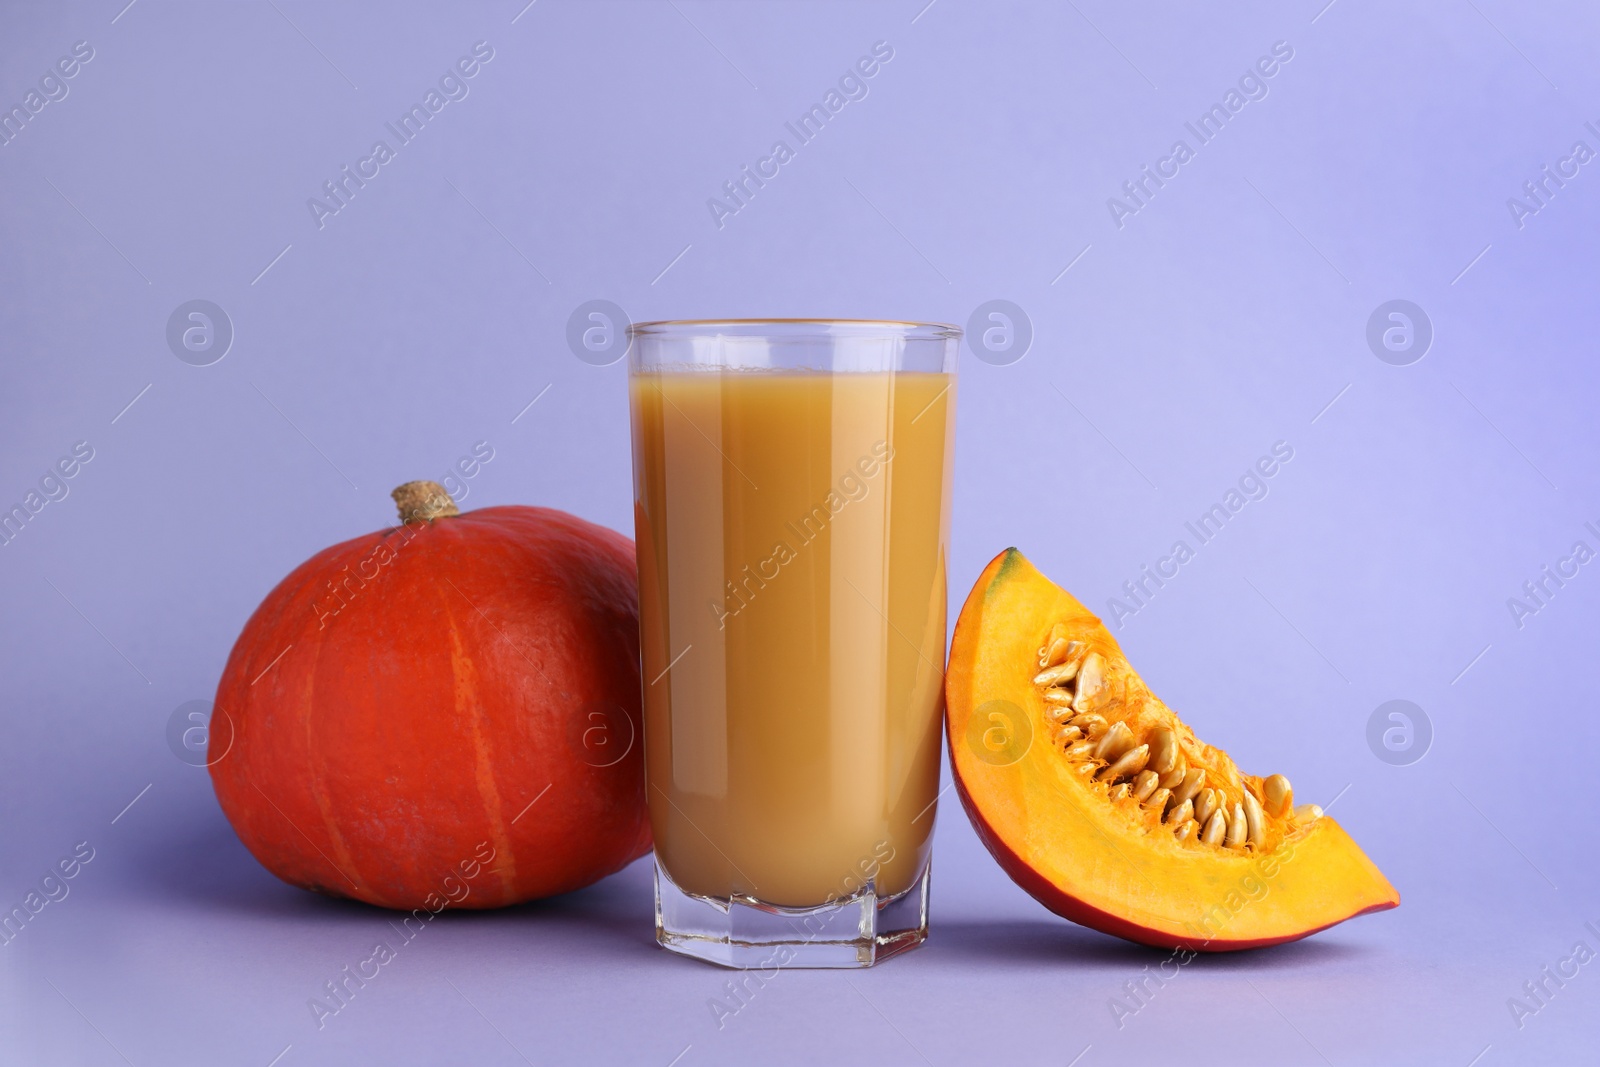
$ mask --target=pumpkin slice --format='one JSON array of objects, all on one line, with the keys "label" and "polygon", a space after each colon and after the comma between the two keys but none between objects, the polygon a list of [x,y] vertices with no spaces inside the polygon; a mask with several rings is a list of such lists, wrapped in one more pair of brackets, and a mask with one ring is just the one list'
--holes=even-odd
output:
[{"label": "pumpkin slice", "polygon": [[1342,828],[1313,804],[1296,807],[1286,778],[1243,775],[1225,752],[1206,744],[1148,689],[1099,619],[1012,548],[998,555],[981,574],[957,621],[947,676],[948,737],[957,792],[980,838],[1010,876],[1046,907],[1071,920],[1142,944],[1205,951],[1235,950],[1293,941],[1359,914],[1397,907],[1399,895]]}]

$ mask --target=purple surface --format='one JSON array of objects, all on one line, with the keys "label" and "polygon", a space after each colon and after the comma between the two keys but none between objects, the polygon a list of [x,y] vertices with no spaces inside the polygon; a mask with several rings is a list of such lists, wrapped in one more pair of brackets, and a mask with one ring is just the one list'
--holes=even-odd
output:
[{"label": "purple surface", "polygon": [[[1600,151],[1595,8],[1582,3],[1248,3],[1200,13],[1188,5],[1045,4],[503,3],[455,9],[105,1],[0,9],[0,104],[9,110],[80,39],[95,52],[0,152],[0,499],[17,503],[80,440],[95,453],[0,553],[5,741],[0,747],[0,904],[9,909],[81,840],[95,856],[0,954],[0,1060],[8,1064],[680,1063],[1555,1063],[1593,1058],[1600,976],[1584,965],[1539,1006],[1523,989],[1583,943],[1600,950],[1592,783],[1600,581],[1591,562],[1521,620],[1507,604],[1581,540],[1600,550],[1595,405],[1597,163],[1583,165],[1539,205],[1522,190],[1581,141]],[[1290,773],[1301,799],[1327,803],[1404,895],[1402,907],[1272,951],[1195,961],[1119,1028],[1110,1001],[1165,957],[1056,920],[1008,883],[947,797],[937,820],[932,937],[924,949],[868,973],[783,973],[719,1029],[709,1004],[729,976],[654,948],[646,863],[563,900],[435,922],[319,1031],[306,1002],[391,932],[382,913],[288,889],[253,863],[220,816],[205,773],[175,759],[164,738],[174,708],[209,696],[242,620],[275,581],[318,548],[390,521],[389,487],[442,472],[480,440],[496,449],[463,502],[556,505],[632,534],[624,368],[580,362],[565,343],[567,316],[587,299],[614,300],[636,319],[736,315],[900,317],[958,322],[995,297],[1025,308],[1035,339],[1022,361],[998,367],[963,354],[951,574],[956,603],[989,556],[1013,543],[1098,611],[1280,440],[1295,458],[1117,632],[1153,687],[1250,771]],[[306,203],[481,40],[495,57],[320,230]],[[894,57],[720,229],[707,204],[880,40]],[[178,360],[163,334],[174,308],[196,298],[220,304],[236,330],[226,358],[202,368]],[[1421,305],[1435,336],[1420,362],[1391,366],[1367,346],[1368,316],[1392,298]],[[1394,698],[1421,706],[1434,731],[1425,759],[1396,767],[1368,748],[1368,717]],[[1185,130],[1281,40],[1294,54],[1206,145]],[[1119,228],[1106,201],[1181,138],[1195,153]]]}]

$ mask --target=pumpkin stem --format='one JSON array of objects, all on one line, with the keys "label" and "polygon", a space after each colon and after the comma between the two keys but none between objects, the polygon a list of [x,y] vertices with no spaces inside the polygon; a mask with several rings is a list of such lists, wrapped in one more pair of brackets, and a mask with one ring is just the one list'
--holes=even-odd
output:
[{"label": "pumpkin stem", "polygon": [[458,507],[444,487],[433,481],[419,480],[405,483],[393,490],[391,495],[397,504],[401,523],[405,524],[418,521],[431,521],[437,518],[456,516],[460,514]]}]

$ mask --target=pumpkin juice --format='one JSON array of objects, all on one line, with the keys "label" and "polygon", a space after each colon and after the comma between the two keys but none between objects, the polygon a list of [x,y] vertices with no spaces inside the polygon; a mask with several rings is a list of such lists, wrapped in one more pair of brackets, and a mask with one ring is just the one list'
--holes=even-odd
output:
[{"label": "pumpkin juice", "polygon": [[679,889],[700,896],[806,909],[846,898],[871,884],[880,898],[908,890],[925,867],[937,796],[946,614],[945,556],[949,465],[954,412],[953,377],[947,374],[724,370],[636,374],[631,381],[647,774],[657,859]]}]

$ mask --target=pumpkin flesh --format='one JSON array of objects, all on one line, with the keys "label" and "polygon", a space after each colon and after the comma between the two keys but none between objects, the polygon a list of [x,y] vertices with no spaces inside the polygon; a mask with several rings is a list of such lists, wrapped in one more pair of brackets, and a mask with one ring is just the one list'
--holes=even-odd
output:
[{"label": "pumpkin flesh", "polygon": [[1144,944],[1217,951],[1263,946],[1301,938],[1358,914],[1396,907],[1399,896],[1339,824],[1325,815],[1261,812],[1258,835],[1249,845],[1229,847],[1175,837],[1171,823],[1111,782],[1094,780],[1112,761],[1073,760],[1052,738],[1054,706],[1036,683],[1041,647],[1055,634],[1075,643],[1076,656],[1099,655],[1106,665],[1105,696],[1096,713],[1142,739],[1163,728],[1171,731],[1190,768],[1205,768],[1205,780],[1242,808],[1271,795],[1263,779],[1240,774],[1225,753],[1201,742],[1137,678],[1111,633],[1080,602],[1043,576],[1014,548],[996,557],[980,576],[958,620],[947,675],[948,738],[957,792],[979,836],[1009,875],[1045,906],[1068,919]]}]

